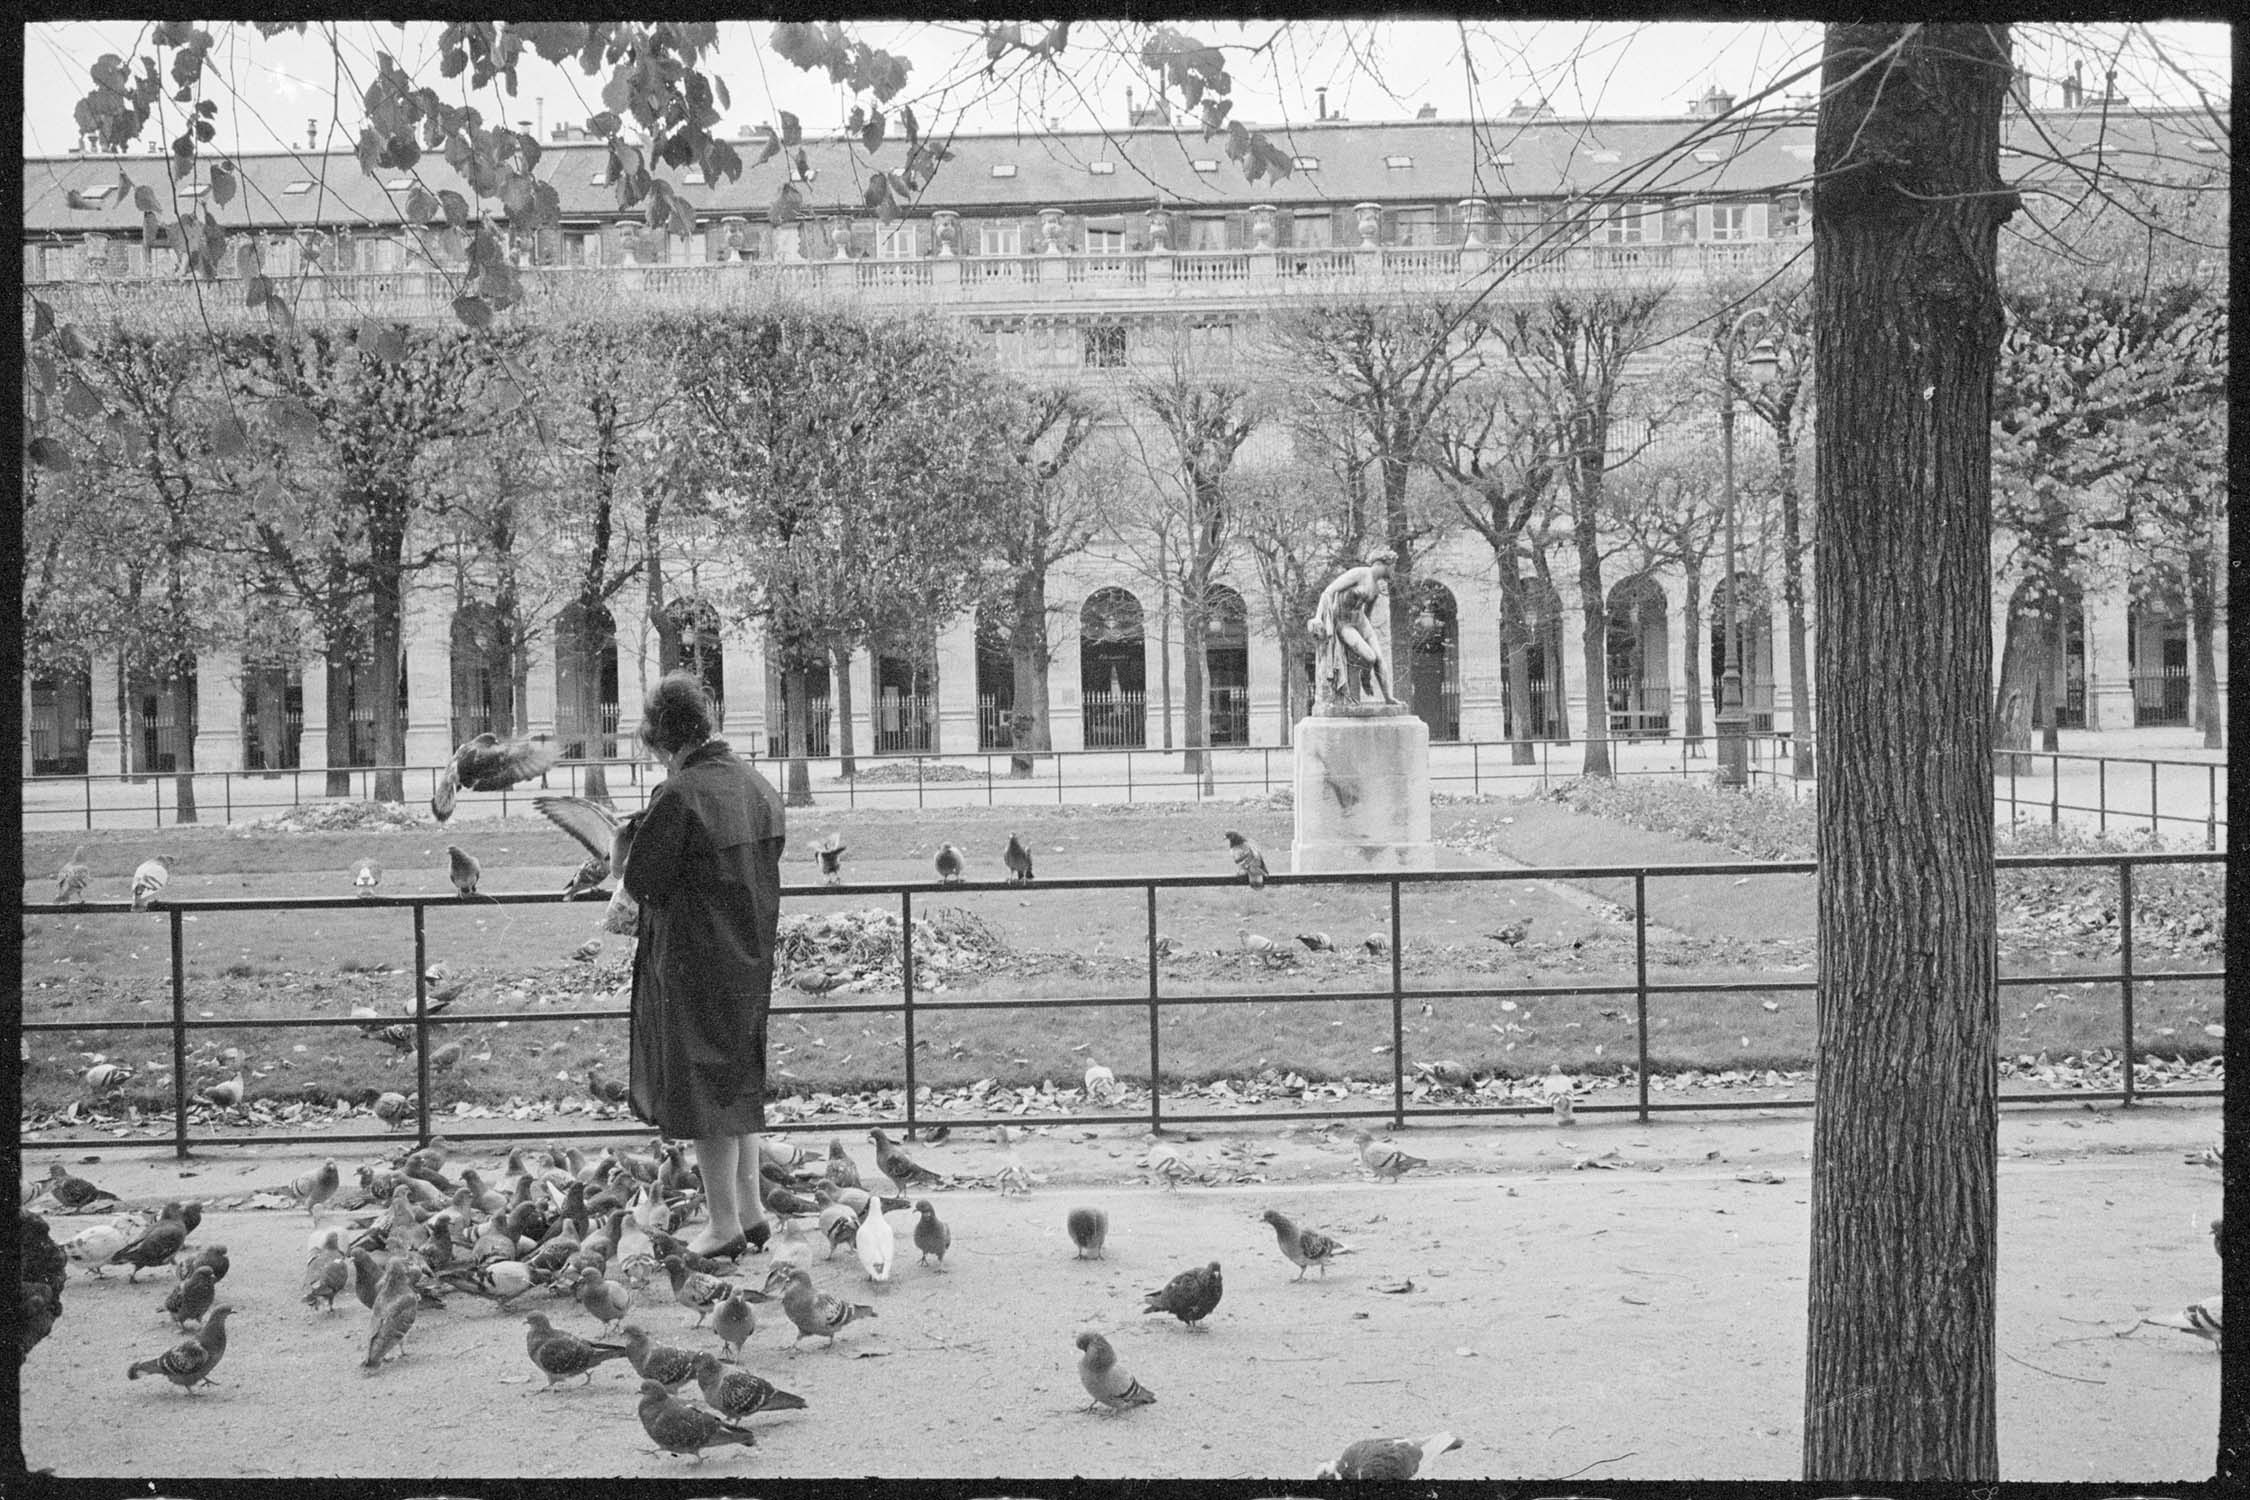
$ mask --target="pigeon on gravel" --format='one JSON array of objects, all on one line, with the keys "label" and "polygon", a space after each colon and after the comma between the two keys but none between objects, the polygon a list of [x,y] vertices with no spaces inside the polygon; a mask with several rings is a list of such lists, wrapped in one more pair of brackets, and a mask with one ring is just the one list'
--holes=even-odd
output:
[{"label": "pigeon on gravel", "polygon": [[742,1346],[755,1331],[756,1323],[750,1302],[741,1289],[734,1289],[721,1304],[712,1319],[712,1329],[719,1336],[731,1359],[739,1360]]},{"label": "pigeon on gravel", "polygon": [[876,1309],[868,1305],[850,1303],[815,1289],[808,1274],[798,1268],[786,1267],[791,1273],[781,1294],[784,1309],[799,1332],[793,1347],[805,1337],[816,1335],[825,1336],[832,1347],[837,1331],[857,1320],[876,1316]]},{"label": "pigeon on gravel", "polygon": [[643,1379],[656,1381],[669,1389],[676,1389],[693,1378],[696,1355],[691,1351],[668,1345],[656,1344],[639,1325],[627,1323],[622,1332],[629,1362]]},{"label": "pigeon on gravel", "polygon": [[114,1252],[106,1263],[113,1265],[129,1265],[133,1267],[128,1282],[137,1281],[138,1270],[151,1268],[170,1262],[183,1245],[190,1231],[179,1217],[163,1217],[152,1224],[137,1237]]},{"label": "pigeon on gravel", "polygon": [[1010,874],[1011,881],[1029,882],[1034,879],[1032,855],[1016,834],[1011,832],[1003,854],[1003,861]]},{"label": "pigeon on gravel", "polygon": [[808,1406],[802,1397],[776,1387],[751,1371],[727,1371],[718,1358],[706,1352],[694,1355],[694,1374],[706,1402],[726,1418],[740,1420],[762,1411],[803,1410]]},{"label": "pigeon on gravel", "polygon": [[477,896],[482,867],[475,858],[456,845],[448,845],[449,877],[460,898],[466,899]]},{"label": "pigeon on gravel", "polygon": [[831,1183],[839,1187],[858,1187],[862,1185],[859,1170],[838,1137],[831,1136],[828,1148],[828,1154],[824,1167],[824,1174]]},{"label": "pigeon on gravel", "polygon": [[1251,888],[1262,888],[1269,874],[1264,856],[1247,838],[1237,831],[1230,830],[1225,833],[1225,837],[1232,850],[1232,858],[1238,870]]},{"label": "pigeon on gravel", "polygon": [[50,1164],[47,1190],[59,1205],[75,1212],[102,1201],[119,1202],[118,1195],[97,1186],[89,1180],[73,1176],[60,1162]]},{"label": "pigeon on gravel", "polygon": [[1299,1228],[1287,1215],[1269,1208],[1260,1217],[1274,1228],[1280,1250],[1288,1260],[1300,1268],[1295,1279],[1302,1280],[1306,1268],[1318,1265],[1324,1278],[1327,1263],[1340,1249],[1338,1242],[1320,1231]]},{"label": "pigeon on gravel", "polygon": [[200,1325],[216,1300],[216,1277],[210,1266],[199,1266],[166,1297],[164,1309],[184,1331],[188,1323],[194,1322]]},{"label": "pigeon on gravel", "polygon": [[555,745],[545,738],[504,741],[487,731],[460,745],[439,780],[431,801],[432,813],[441,824],[451,816],[458,791],[500,791],[546,773],[559,756]]},{"label": "pigeon on gravel", "polygon": [[220,1243],[203,1248],[192,1255],[183,1257],[175,1263],[175,1271],[183,1282],[197,1267],[210,1268],[215,1281],[223,1281],[228,1275],[231,1265],[227,1247]]},{"label": "pigeon on gravel", "polygon": [[1527,917],[1515,922],[1505,924],[1497,930],[1486,935],[1491,939],[1511,948],[1521,944],[1526,938],[1531,919]]},{"label": "pigeon on gravel", "polygon": [[1413,1478],[1426,1458],[1461,1447],[1463,1442],[1452,1433],[1440,1431],[1420,1440],[1397,1438],[1367,1439],[1351,1443],[1339,1458],[1323,1465],[1315,1474],[1315,1479],[1338,1479],[1354,1481],[1403,1481]]},{"label": "pigeon on gravel", "polygon": [[963,853],[955,846],[946,842],[935,855],[935,867],[941,881],[946,884],[961,883],[965,874],[965,863]]},{"label": "pigeon on gravel", "polygon": [[418,1317],[421,1298],[414,1285],[413,1268],[408,1257],[398,1256],[385,1266],[371,1311],[369,1340],[363,1366],[370,1370],[379,1368],[389,1354],[396,1350],[403,1358],[403,1341]]},{"label": "pigeon on gravel", "polygon": [[363,898],[374,897],[381,883],[382,873],[381,866],[371,859],[362,859],[353,868],[353,885],[357,894]]},{"label": "pigeon on gravel", "polygon": [[1113,1347],[1101,1333],[1088,1331],[1077,1334],[1075,1345],[1082,1351],[1078,1364],[1080,1380],[1092,1400],[1087,1410],[1103,1407],[1113,1412],[1137,1405],[1154,1403],[1157,1397],[1119,1364]]},{"label": "pigeon on gravel", "polygon": [[334,1197],[340,1186],[340,1173],[334,1160],[329,1158],[317,1172],[302,1174],[291,1181],[290,1192],[305,1202],[309,1217],[316,1219],[318,1207]]},{"label": "pigeon on gravel", "polygon": [[833,886],[839,884],[841,879],[841,864],[847,848],[838,833],[830,832],[813,851],[825,884]]},{"label": "pigeon on gravel", "polygon": [[735,1290],[730,1283],[716,1276],[690,1269],[679,1254],[666,1254],[661,1261],[673,1290],[674,1299],[683,1307],[696,1312],[696,1325],[700,1326],[713,1310],[726,1301]]},{"label": "pigeon on gravel", "polygon": [[526,1350],[531,1360],[548,1378],[547,1390],[571,1376],[582,1376],[590,1384],[592,1371],[600,1364],[610,1359],[627,1357],[628,1351],[624,1345],[588,1341],[554,1329],[544,1313],[527,1314]]},{"label": "pigeon on gravel", "polygon": [[1362,946],[1371,957],[1382,957],[1388,953],[1390,946],[1388,937],[1381,933],[1370,933],[1363,941]]},{"label": "pigeon on gravel", "polygon": [[1183,1271],[1162,1288],[1145,1294],[1146,1302],[1144,1313],[1171,1313],[1187,1326],[1194,1327],[1213,1311],[1221,1299],[1223,1288],[1220,1263],[1214,1260],[1205,1266]]},{"label": "pigeon on gravel", "polygon": [[[332,1240],[311,1250],[304,1276],[303,1302],[309,1307],[319,1306],[333,1314],[335,1297],[349,1286],[351,1275],[351,1263]],[[341,1231],[331,1231],[331,1236],[340,1236]]]},{"label": "pigeon on gravel", "polygon": [[716,1414],[690,1405],[673,1396],[663,1384],[654,1380],[643,1380],[638,1410],[644,1430],[661,1451],[691,1455],[699,1463],[707,1447],[735,1444],[755,1446],[756,1439],[750,1429],[732,1424]]},{"label": "pigeon on gravel", "polygon": [[580,1273],[574,1293],[579,1304],[607,1328],[622,1323],[632,1303],[630,1288],[618,1282],[608,1280],[599,1266],[587,1265]]},{"label": "pigeon on gravel", "polygon": [[933,1255],[942,1270],[945,1255],[950,1246],[952,1237],[950,1229],[938,1217],[931,1201],[925,1198],[917,1201],[913,1207],[918,1216],[913,1232],[913,1241],[920,1255],[919,1264],[926,1264]]},{"label": "pigeon on gravel", "polygon": [[918,1164],[879,1128],[869,1130],[869,1137],[874,1144],[877,1166],[902,1191],[909,1188],[944,1184],[945,1179],[939,1174]]},{"label": "pigeon on gravel", "polygon": [[854,1234],[855,1253],[870,1279],[877,1282],[888,1282],[895,1261],[895,1235],[878,1204],[871,1202],[861,1217]]},{"label": "pigeon on gravel", "polygon": [[137,911],[144,911],[162,897],[168,885],[171,863],[169,856],[156,856],[139,864],[133,874],[130,888],[133,908]]},{"label": "pigeon on gravel", "polygon": [[224,1356],[227,1346],[227,1319],[234,1309],[230,1305],[221,1304],[210,1309],[197,1333],[155,1358],[129,1365],[128,1379],[137,1379],[144,1374],[160,1374],[192,1395],[199,1384],[213,1383],[209,1376]]},{"label": "pigeon on gravel", "polygon": [[83,845],[79,845],[56,872],[57,904],[83,904],[85,889],[90,880],[90,869],[82,860]]},{"label": "pigeon on gravel", "polygon": [[1366,1130],[1354,1130],[1353,1137],[1358,1144],[1360,1158],[1364,1166],[1378,1178],[1396,1181],[1405,1171],[1428,1165],[1426,1159],[1414,1156],[1388,1143],[1376,1143]]},{"label": "pigeon on gravel", "polygon": [[1067,1230],[1075,1248],[1075,1258],[1103,1258],[1103,1248],[1108,1227],[1108,1216],[1104,1210],[1092,1207],[1079,1207],[1071,1210],[1066,1221]]}]

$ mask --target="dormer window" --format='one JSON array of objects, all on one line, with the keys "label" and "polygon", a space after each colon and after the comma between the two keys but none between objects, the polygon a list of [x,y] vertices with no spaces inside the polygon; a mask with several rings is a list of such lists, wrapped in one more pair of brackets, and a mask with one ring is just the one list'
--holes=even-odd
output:
[{"label": "dormer window", "polygon": [[1218,163],[1217,159],[1198,158],[1191,161],[1192,169],[1198,173],[1215,173],[1218,169]]},{"label": "dormer window", "polygon": [[1719,162],[1723,159],[1721,153],[1715,150],[1699,149],[1694,152],[1694,158],[1698,163],[1714,164]]},{"label": "dormer window", "polygon": [[1586,154],[1595,162],[1599,164],[1617,164],[1620,159],[1619,151],[1612,149],[1606,149],[1586,148]]},{"label": "dormer window", "polygon": [[996,179],[1013,178],[1017,176],[1018,170],[1017,164],[1011,163],[997,163],[992,166],[990,176]]},{"label": "dormer window", "polygon": [[588,179],[588,186],[605,186],[609,184],[609,167],[606,161],[597,168]]},{"label": "dormer window", "polygon": [[2222,149],[2219,143],[2207,138],[2196,137],[2188,139],[2188,146],[2195,151],[2209,153],[2215,153]]},{"label": "dormer window", "polygon": [[300,179],[287,184],[283,191],[286,196],[298,196],[306,194],[312,191],[316,185],[312,180]]},{"label": "dormer window", "polygon": [[1292,165],[1295,170],[1316,171],[1320,169],[1320,160],[1317,156],[1303,155],[1297,155],[1292,158]]},{"label": "dormer window", "polygon": [[1490,164],[1500,167],[1513,166],[1515,159],[1511,153],[1492,153],[1487,156]]},{"label": "dormer window", "polygon": [[410,191],[415,185],[412,179],[401,178],[389,181],[386,185],[387,190],[394,192],[401,192]]},{"label": "dormer window", "polygon": [[1097,160],[1089,162],[1088,171],[1094,175],[1114,175],[1116,170],[1116,162],[1108,160]]},{"label": "dormer window", "polygon": [[681,175],[681,182],[686,185],[700,185],[706,182],[702,166],[690,164],[683,169]]},{"label": "dormer window", "polygon": [[98,187],[70,190],[67,195],[68,206],[75,209],[98,209],[106,206],[110,197],[118,191],[117,183],[110,183]]},{"label": "dormer window", "polygon": [[1410,155],[1400,154],[1386,155],[1384,160],[1386,168],[1390,170],[1400,170],[1411,169],[1414,161]]},{"label": "dormer window", "polygon": [[178,196],[185,198],[196,198],[204,195],[208,190],[207,184],[199,183],[183,183],[177,189]]}]

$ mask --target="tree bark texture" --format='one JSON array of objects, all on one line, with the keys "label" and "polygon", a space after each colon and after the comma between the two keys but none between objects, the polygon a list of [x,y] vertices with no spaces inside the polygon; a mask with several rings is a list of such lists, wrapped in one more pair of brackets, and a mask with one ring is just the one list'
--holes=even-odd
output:
[{"label": "tree bark texture", "polygon": [[1501,562],[1498,570],[1499,624],[1508,708],[1507,721],[1514,731],[1511,740],[1511,764],[1528,766],[1537,763],[1533,729],[1533,705],[1529,667],[1530,630],[1525,616],[1522,597],[1523,581],[1511,558]]},{"label": "tree bark texture", "polygon": [[332,636],[325,648],[325,720],[327,728],[327,770],[324,795],[333,798],[347,798],[350,794],[351,674],[359,653],[356,638]]},{"label": "tree bark texture", "polygon": [[850,680],[851,647],[839,646],[830,651],[832,692],[836,708],[837,750],[840,760],[840,775],[847,779],[856,774],[853,709]]},{"label": "tree bark texture", "polygon": [[1034,753],[1052,751],[1048,672],[1052,657],[1048,634],[1045,570],[1027,570],[1017,575],[1013,592],[1009,646],[1013,681],[1011,717],[1011,776],[1030,777],[1035,768]]},{"label": "tree bark texture", "polygon": [[[1581,646],[1587,698],[1583,775],[1608,777],[1613,774],[1609,743],[1609,717],[1607,695],[1608,607],[1603,581],[1599,541],[1590,517],[1573,526],[1581,603]],[[1586,512],[1595,511],[1599,499],[1583,502]]]},{"label": "tree bark texture", "polygon": [[1703,754],[1703,747],[1698,743],[1704,735],[1703,690],[1701,662],[1703,593],[1700,564],[1684,562],[1683,611],[1685,716],[1683,730],[1691,754]]},{"label": "tree bark texture", "polygon": [[1821,708],[1818,813],[1818,1031],[1803,1474],[1808,1481],[1995,1480],[1996,990],[1992,794],[1990,413],[2002,318],[1994,265],[1998,227],[2015,205],[1998,178],[1999,125],[2010,65],[2005,25],[1861,23],[1828,26],[1815,160],[1815,360],[1826,390],[1818,429],[1817,666]]},{"label": "tree bark texture", "polygon": [[785,777],[785,804],[789,806],[811,806],[813,802],[810,786],[807,753],[809,734],[809,713],[807,676],[802,666],[786,666],[783,672],[785,754],[787,758]]},{"label": "tree bark texture", "polygon": [[2217,620],[2217,594],[2214,559],[2209,547],[2200,540],[2188,549],[2184,568],[2191,640],[2194,715],[2205,748],[2224,748],[2224,717],[2219,700],[2215,655]]},{"label": "tree bark texture", "polygon": [[1783,413],[1774,425],[1777,459],[1781,476],[1780,505],[1782,528],[1782,581],[1788,636],[1787,650],[1792,687],[1791,733],[1794,776],[1802,780],[1815,774],[1815,733],[1812,707],[1814,685],[1808,660],[1807,619],[1800,495],[1796,475],[1797,437],[1788,412]]}]

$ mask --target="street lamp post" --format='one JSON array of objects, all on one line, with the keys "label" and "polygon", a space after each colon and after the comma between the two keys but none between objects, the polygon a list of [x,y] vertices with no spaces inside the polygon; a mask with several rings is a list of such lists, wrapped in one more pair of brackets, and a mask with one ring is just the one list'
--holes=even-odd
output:
[{"label": "street lamp post", "polygon": [[[1722,343],[1722,385],[1721,420],[1726,557],[1722,580],[1727,602],[1717,725],[1719,747],[1717,783],[1722,787],[1742,790],[1748,783],[1748,715],[1744,706],[1740,650],[1740,618],[1734,428],[1735,348],[1750,320],[1770,316],[1767,308],[1755,307],[1745,310],[1730,327]],[[1753,377],[1761,381],[1772,377],[1779,363],[1764,343],[1754,349],[1748,363]]]}]

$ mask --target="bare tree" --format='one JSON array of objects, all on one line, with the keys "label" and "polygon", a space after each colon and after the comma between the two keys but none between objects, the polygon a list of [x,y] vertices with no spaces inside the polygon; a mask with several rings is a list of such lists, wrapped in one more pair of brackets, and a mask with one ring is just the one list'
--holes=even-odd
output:
[{"label": "bare tree", "polygon": [[1013,775],[1030,776],[1034,753],[1053,749],[1047,679],[1054,646],[1046,580],[1055,565],[1085,550],[1108,522],[1104,490],[1076,463],[1096,429],[1101,413],[1085,394],[1069,386],[1024,387],[1012,393],[1010,437],[1020,481],[1004,502],[997,523],[995,602],[1005,620],[1013,681],[1011,738]]},{"label": "bare tree", "polygon": [[1681,573],[1683,590],[1684,738],[1698,751],[1704,733],[1702,639],[1705,564],[1721,542],[1723,515],[1720,477],[1708,453],[1699,451],[1661,457],[1647,456],[1615,477],[1611,520],[1638,550],[1641,570],[1672,567]]}]

